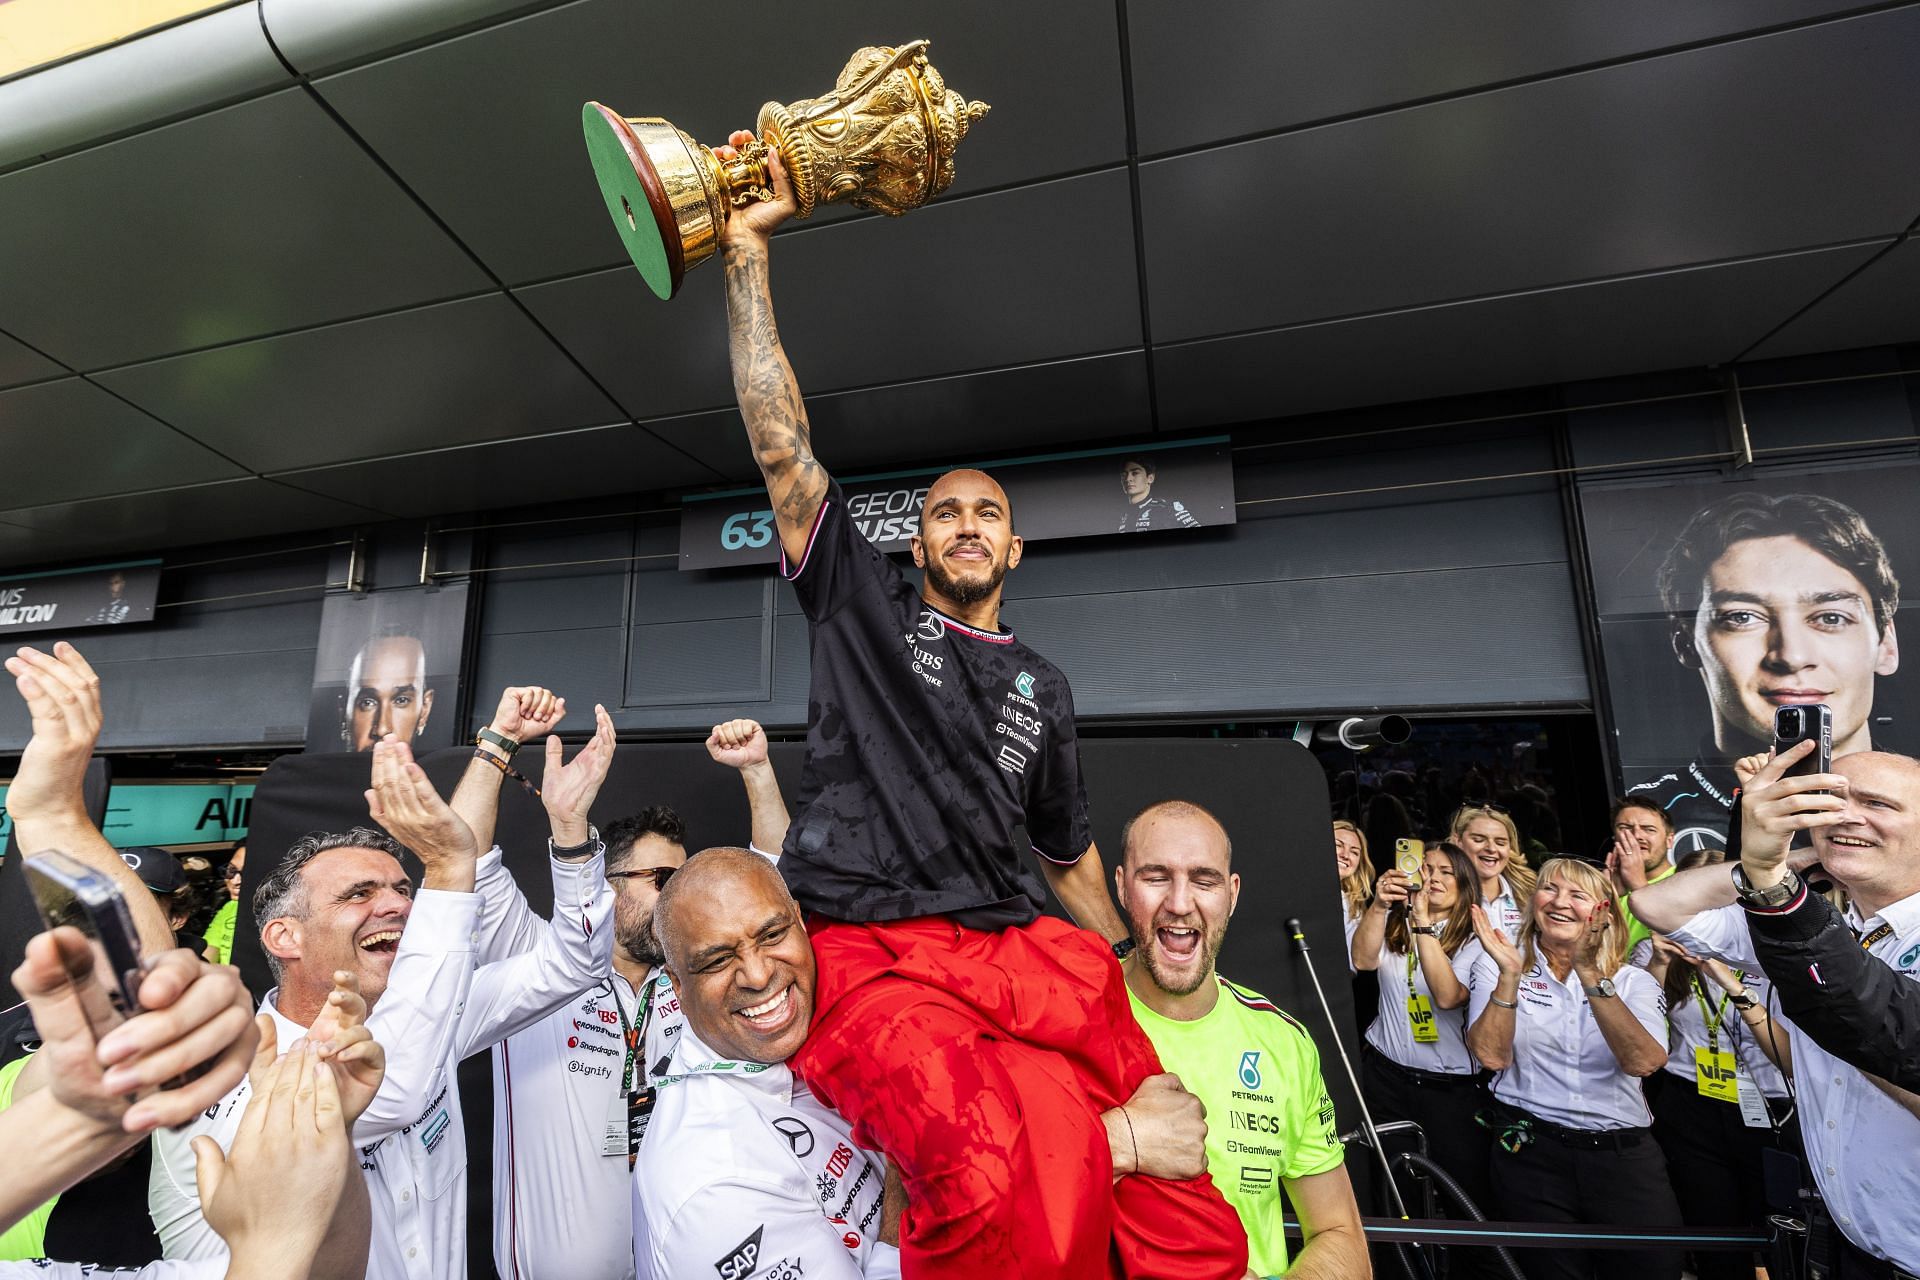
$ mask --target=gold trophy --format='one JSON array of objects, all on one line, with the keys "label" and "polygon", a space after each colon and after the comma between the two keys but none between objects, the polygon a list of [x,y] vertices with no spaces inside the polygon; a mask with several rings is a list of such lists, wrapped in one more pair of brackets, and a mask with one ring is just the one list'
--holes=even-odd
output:
[{"label": "gold trophy", "polygon": [[766,160],[769,149],[779,154],[804,219],[818,203],[840,201],[895,216],[921,206],[952,184],[954,149],[990,107],[951,91],[927,58],[928,41],[917,40],[899,47],[867,47],[853,54],[829,95],[784,105],[768,101],[758,112],[755,141],[739,149],[738,159],[725,162],[662,117],[624,117],[596,101],[583,106],[583,125],[589,154],[616,230],[646,282],[661,299],[670,299],[687,271],[713,255],[730,210],[773,197]]}]

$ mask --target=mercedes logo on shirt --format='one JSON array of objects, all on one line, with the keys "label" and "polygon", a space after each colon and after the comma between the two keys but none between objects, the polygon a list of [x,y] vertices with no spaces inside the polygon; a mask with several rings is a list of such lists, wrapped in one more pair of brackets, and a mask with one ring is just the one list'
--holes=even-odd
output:
[{"label": "mercedes logo on shirt", "polygon": [[786,1139],[796,1158],[804,1158],[811,1153],[815,1145],[814,1135],[809,1127],[801,1120],[791,1117],[783,1117],[772,1121],[773,1128]]}]

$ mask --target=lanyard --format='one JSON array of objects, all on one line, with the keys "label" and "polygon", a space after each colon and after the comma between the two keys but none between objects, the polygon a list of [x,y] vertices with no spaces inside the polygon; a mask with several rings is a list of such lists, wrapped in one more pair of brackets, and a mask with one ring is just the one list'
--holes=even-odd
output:
[{"label": "lanyard", "polygon": [[695,1075],[736,1073],[746,1075],[757,1074],[769,1070],[774,1064],[726,1060],[716,1060],[693,1065],[682,1073],[660,1077],[653,1082],[658,1088],[676,1084]]},{"label": "lanyard", "polygon": [[658,976],[650,975],[646,985],[640,1014],[637,1024],[628,1022],[624,1003],[620,1000],[618,984],[624,981],[616,974],[610,980],[613,994],[625,1044],[625,1055],[622,1074],[622,1093],[630,1094],[633,1089],[634,1066],[650,1021]]},{"label": "lanyard", "polygon": [[1717,1009],[1712,1008],[1697,974],[1690,977],[1693,993],[1701,1008],[1707,1036],[1709,1053],[1719,1054],[1718,1036],[1725,1012],[1731,998],[1730,993],[1723,993]]}]

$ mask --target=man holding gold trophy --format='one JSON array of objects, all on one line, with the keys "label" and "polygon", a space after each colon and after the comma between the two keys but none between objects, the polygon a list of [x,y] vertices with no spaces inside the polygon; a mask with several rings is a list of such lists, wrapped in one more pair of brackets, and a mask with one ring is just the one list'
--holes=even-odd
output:
[{"label": "man holding gold trophy", "polygon": [[[841,489],[812,453],[806,407],[773,323],[768,238],[785,221],[831,199],[899,215],[950,185],[953,148],[987,109],[948,89],[919,43],[858,51],[827,97],[761,109],[758,127],[709,152],[662,119],[625,119],[594,103],[584,112],[588,142],[615,227],[655,293],[669,298],[688,268],[718,251],[724,266],[735,392],[773,507],[786,575],[810,623],[812,671],[807,762],[779,868],[806,916],[819,971],[811,1029],[790,1065],[817,1098],[840,1112],[863,1147],[884,1152],[903,1178],[909,1204],[899,1238],[906,1277],[1018,1274],[1084,1280],[1120,1275],[1235,1280],[1247,1273],[1242,1224],[1206,1175],[1185,1182],[1117,1172],[1102,1112],[1117,1111],[1161,1065],[1132,1015],[1117,957],[1129,947],[1091,835],[1066,677],[999,624],[1003,581],[1023,552],[1006,492],[980,471],[949,471],[928,490],[911,553],[926,577],[919,590],[851,524]],[[800,1006],[791,991],[754,991],[755,1028]],[[1039,914],[1047,894],[1020,840],[1038,852],[1046,883],[1085,930]]]}]

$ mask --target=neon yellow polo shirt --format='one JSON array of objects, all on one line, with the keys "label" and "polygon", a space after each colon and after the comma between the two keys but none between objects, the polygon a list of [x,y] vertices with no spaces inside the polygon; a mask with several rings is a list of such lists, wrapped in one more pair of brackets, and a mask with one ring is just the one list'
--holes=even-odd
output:
[{"label": "neon yellow polo shirt", "polygon": [[[1637,920],[1630,908],[1628,895],[1622,895],[1617,898],[1617,903],[1627,928],[1627,953],[1630,955],[1639,942],[1650,937],[1653,932],[1648,926]],[[1677,868],[1669,861],[1660,871],[1648,878],[1648,884],[1658,883],[1674,874]]]},{"label": "neon yellow polo shirt", "polygon": [[[46,1227],[52,1211],[58,1199],[57,1195],[33,1210],[0,1236],[0,1261],[24,1261],[44,1257]],[[15,1086],[18,1078],[30,1060],[30,1055],[17,1058],[0,1067],[0,1111],[12,1106]]]},{"label": "neon yellow polo shirt", "polygon": [[1249,1264],[1259,1276],[1284,1274],[1290,1262],[1283,1226],[1283,1181],[1330,1171],[1344,1162],[1332,1105],[1321,1074],[1317,1050],[1303,1027],[1261,995],[1216,976],[1221,991],[1213,1009],[1201,1019],[1180,1022],[1157,1014],[1128,991],[1134,1014],[1158,1052],[1165,1070],[1175,1073],[1207,1108],[1207,1166],[1216,1186],[1240,1216],[1249,1238]]}]

